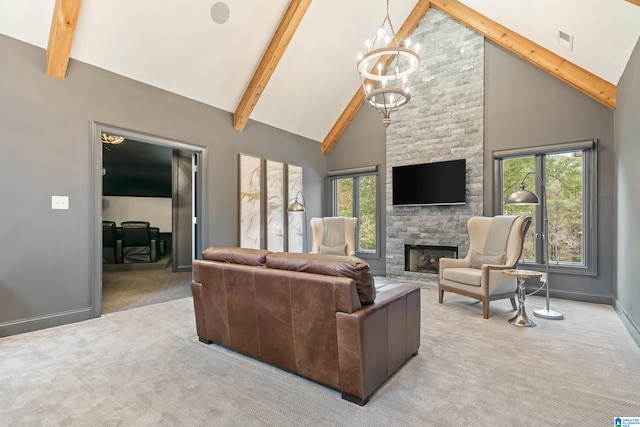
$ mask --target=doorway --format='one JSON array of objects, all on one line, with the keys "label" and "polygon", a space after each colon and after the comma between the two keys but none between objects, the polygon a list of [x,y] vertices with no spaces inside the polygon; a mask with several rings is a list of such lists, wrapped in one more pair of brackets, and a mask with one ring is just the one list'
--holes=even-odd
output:
[{"label": "doorway", "polygon": [[[121,137],[134,142],[142,147],[154,148],[158,152],[169,151],[172,155],[171,191],[172,219],[171,238],[163,243],[168,246],[163,250],[172,254],[172,271],[190,271],[191,260],[195,258],[195,254],[202,252],[202,244],[207,240],[205,235],[206,225],[206,207],[202,196],[207,190],[206,169],[199,166],[206,163],[207,147],[200,146],[128,129],[96,122],[92,122],[91,127],[93,170],[92,176],[93,202],[92,228],[94,240],[92,254],[93,260],[92,285],[92,317],[100,317],[103,309],[103,258],[102,235],[103,183],[104,166],[103,149],[105,142],[104,135]],[[158,190],[150,187],[150,194]]]}]

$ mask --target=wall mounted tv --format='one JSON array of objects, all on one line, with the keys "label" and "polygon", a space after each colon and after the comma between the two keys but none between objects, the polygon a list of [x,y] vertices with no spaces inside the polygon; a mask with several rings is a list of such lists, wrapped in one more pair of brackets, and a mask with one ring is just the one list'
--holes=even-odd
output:
[{"label": "wall mounted tv", "polygon": [[392,167],[392,187],[393,205],[453,205],[466,203],[466,159],[409,165]]}]

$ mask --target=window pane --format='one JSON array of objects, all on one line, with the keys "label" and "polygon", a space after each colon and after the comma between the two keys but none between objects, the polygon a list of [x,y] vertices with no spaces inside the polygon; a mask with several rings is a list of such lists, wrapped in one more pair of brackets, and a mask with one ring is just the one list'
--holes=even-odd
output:
[{"label": "window pane", "polygon": [[336,186],[338,194],[336,199],[338,204],[336,212],[337,212],[337,216],[346,217],[353,217],[353,178],[343,178],[337,180]]},{"label": "window pane", "polygon": [[370,175],[359,177],[359,209],[359,251],[376,252],[376,176]]},{"label": "window pane", "polygon": [[584,222],[583,207],[583,160],[582,151],[575,152],[546,155],[547,207],[549,226],[549,241],[550,245],[549,252],[551,263],[584,263],[583,246],[583,226]]},{"label": "window pane", "polygon": [[[520,184],[527,173],[535,170],[535,158],[532,156],[525,157],[505,158],[503,161],[503,187],[502,202],[513,192],[519,190]],[[528,229],[523,248],[522,259],[532,262],[536,260],[535,245],[535,205],[510,205],[504,207],[504,215],[519,215],[530,216],[532,219],[532,224]],[[536,186],[536,177],[532,175],[525,181],[525,189],[535,192]],[[542,254],[540,254],[540,261],[542,258]]]}]

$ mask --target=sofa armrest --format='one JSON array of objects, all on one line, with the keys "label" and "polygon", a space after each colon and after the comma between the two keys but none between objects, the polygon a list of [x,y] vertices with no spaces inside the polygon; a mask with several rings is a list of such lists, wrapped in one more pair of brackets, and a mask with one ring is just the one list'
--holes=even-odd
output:
[{"label": "sofa armrest", "polygon": [[414,285],[402,284],[380,293],[374,303],[350,314],[340,312],[336,313],[337,322],[340,387],[344,399],[362,405],[366,404],[371,394],[395,371],[412,356],[417,354],[420,343],[420,288]]}]

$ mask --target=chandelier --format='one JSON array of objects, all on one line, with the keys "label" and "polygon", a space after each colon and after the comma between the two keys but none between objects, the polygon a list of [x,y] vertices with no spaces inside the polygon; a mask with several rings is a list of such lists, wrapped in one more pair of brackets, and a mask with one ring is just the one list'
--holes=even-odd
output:
[{"label": "chandelier", "polygon": [[124,137],[120,136],[116,136],[108,134],[107,134],[103,132],[102,131],[101,138],[104,143],[116,145],[122,143],[125,139]]},{"label": "chandelier", "polygon": [[387,0],[386,15],[372,42],[367,39],[366,44],[367,50],[365,54],[358,55],[357,67],[363,87],[366,102],[383,114],[383,123],[386,128],[391,122],[390,113],[409,102],[411,97],[407,83],[408,76],[414,73],[419,67],[420,59],[417,53],[418,45],[415,45],[414,50],[410,49],[410,39],[398,40],[393,26],[389,17],[389,0]]}]

